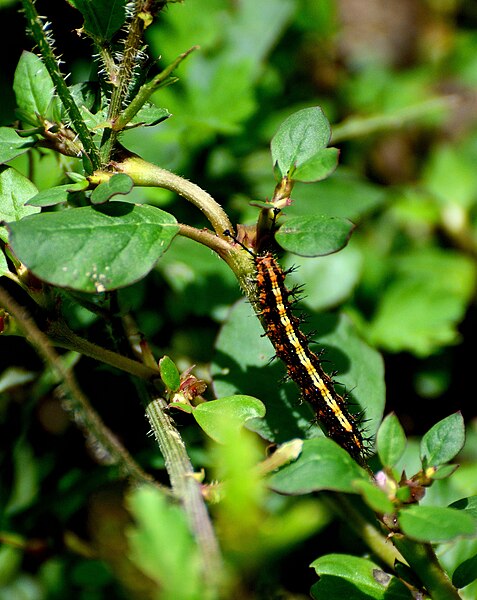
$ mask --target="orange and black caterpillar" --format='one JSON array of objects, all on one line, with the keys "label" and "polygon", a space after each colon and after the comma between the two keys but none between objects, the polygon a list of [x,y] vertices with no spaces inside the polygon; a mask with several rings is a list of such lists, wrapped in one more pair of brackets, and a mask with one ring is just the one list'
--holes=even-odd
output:
[{"label": "orange and black caterpillar", "polygon": [[309,403],[327,434],[347,451],[359,464],[364,464],[366,451],[356,417],[349,412],[345,399],[336,392],[331,377],[323,371],[318,356],[310,350],[307,337],[299,328],[300,320],[293,313],[289,299],[294,294],[285,287],[285,273],[271,253],[255,255],[257,274],[258,300],[266,329],[266,333],[276,350],[276,354],[286,365],[289,377],[300,387],[303,399]]}]

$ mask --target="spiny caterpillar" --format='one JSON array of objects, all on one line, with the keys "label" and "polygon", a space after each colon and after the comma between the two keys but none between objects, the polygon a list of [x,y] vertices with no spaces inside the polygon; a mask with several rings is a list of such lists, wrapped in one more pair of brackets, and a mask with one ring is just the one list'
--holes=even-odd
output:
[{"label": "spiny caterpillar", "polygon": [[285,364],[290,378],[299,386],[304,400],[310,404],[320,422],[329,436],[345,449],[359,464],[364,464],[366,451],[356,418],[348,410],[345,399],[336,392],[331,377],[322,370],[319,357],[310,350],[307,337],[299,328],[300,321],[293,313],[289,298],[294,293],[286,289],[285,282],[285,274],[271,252],[254,256],[257,272],[258,301],[266,327],[266,333],[276,350],[276,354]]}]

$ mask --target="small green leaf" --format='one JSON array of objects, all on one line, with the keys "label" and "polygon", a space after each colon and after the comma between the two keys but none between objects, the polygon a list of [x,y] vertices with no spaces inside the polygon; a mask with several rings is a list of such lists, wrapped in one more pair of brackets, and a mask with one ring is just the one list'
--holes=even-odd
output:
[{"label": "small green leaf", "polygon": [[180,374],[178,369],[174,362],[167,356],[163,356],[159,362],[159,367],[161,378],[163,382],[169,390],[174,392],[178,390],[180,386]]},{"label": "small green leaf", "polygon": [[340,598],[346,598],[352,600],[411,600],[413,596],[409,590],[398,580],[385,572],[370,560],[350,555],[332,554],[320,557],[310,565],[319,576],[319,580],[311,589],[312,597],[316,600],[328,600]]},{"label": "small green leaf", "polygon": [[200,600],[203,588],[200,556],[195,542],[189,528],[185,515],[179,506],[168,502],[162,493],[152,486],[141,486],[133,489],[128,498],[128,505],[133,516],[135,525],[131,527],[127,533],[129,544],[129,557],[138,569],[154,581],[161,591],[160,597],[166,600]]},{"label": "small green leaf", "polygon": [[300,495],[325,489],[353,493],[357,493],[352,483],[357,479],[367,479],[366,473],[350,456],[347,452],[330,439],[326,438],[319,438],[304,441],[302,453],[295,462],[284,467],[270,477],[267,485],[279,493]]},{"label": "small green leaf", "polygon": [[38,56],[30,52],[24,51],[21,56],[15,72],[13,87],[16,97],[17,105],[20,111],[22,119],[33,125],[38,125],[40,122],[38,115],[42,117],[47,117],[49,113],[49,108],[54,97],[55,87],[46,67]]},{"label": "small green leaf", "polygon": [[468,585],[472,582],[477,579],[477,554],[468,559],[463,561],[455,570],[452,576],[452,582],[454,586],[458,588],[462,588]]},{"label": "small green leaf", "polygon": [[240,429],[249,419],[256,418],[262,418],[265,414],[265,407],[261,401],[251,396],[239,395],[225,397],[198,405],[194,411],[193,415],[200,426],[211,438],[220,443],[226,443],[229,438],[231,426],[234,430]]},{"label": "small green leaf", "polygon": [[336,217],[318,216],[303,216],[288,219],[280,228],[276,235],[276,239],[282,248],[301,256],[311,257],[328,255],[337,252],[346,246],[354,228],[353,224],[346,219]]},{"label": "small green leaf", "polygon": [[7,127],[0,127],[0,164],[7,162],[20,155],[28,151],[28,149],[36,142],[35,138],[31,136],[25,137],[18,135],[14,129]]},{"label": "small green leaf", "polygon": [[90,185],[86,179],[82,179],[76,183],[72,183],[54,187],[43,190],[34,196],[26,203],[28,206],[43,207],[56,205],[62,203],[67,202],[70,193],[82,191],[86,189]]},{"label": "small green leaf", "polygon": [[125,7],[128,0],[68,0],[69,3],[75,7],[82,13],[84,20],[84,28],[87,33],[96,40],[105,42],[109,41],[124,23],[126,16]]},{"label": "small green leaf", "polygon": [[114,195],[126,195],[130,192],[134,185],[132,179],[127,174],[119,173],[114,175],[105,182],[97,186],[92,192],[91,199],[92,204],[97,205],[103,204],[109,201]]},{"label": "small green leaf", "polygon": [[377,451],[382,464],[387,467],[394,467],[405,451],[407,441],[405,433],[397,417],[394,413],[390,413],[383,421],[378,431],[376,440],[377,444]]},{"label": "small green leaf", "polygon": [[477,496],[472,496],[465,498],[463,498],[451,504],[450,507],[465,511],[469,514],[477,521]]},{"label": "small green leaf", "polygon": [[36,498],[39,490],[39,483],[40,477],[38,464],[35,460],[32,448],[20,437],[13,449],[14,471],[14,478],[12,487],[6,507],[4,509],[6,515],[12,515],[17,513],[32,505]]},{"label": "small green leaf", "polygon": [[465,427],[462,414],[458,412],[442,420],[433,426],[422,438],[420,446],[420,457],[423,462],[425,459],[427,465],[432,466],[438,466],[448,462],[454,458],[463,447],[465,440]]},{"label": "small green leaf", "polygon": [[101,207],[85,207],[34,215],[8,225],[11,236],[11,244],[16,256],[39,278],[52,284],[84,292],[104,292],[129,285],[145,276],[154,266],[159,257],[163,254],[178,231],[177,223],[173,216],[152,206],[112,201]]},{"label": "small green leaf", "polygon": [[296,168],[293,172],[293,180],[307,183],[316,182],[326,178],[335,170],[338,164],[339,150],[335,148],[325,148]]},{"label": "small green leaf", "polygon": [[148,127],[157,125],[170,117],[171,113],[167,109],[158,107],[154,105],[147,103],[136,114],[131,120],[130,123],[132,125],[143,125]]},{"label": "small green leaf", "polygon": [[392,502],[388,497],[385,492],[369,481],[359,480],[353,483],[353,486],[358,493],[360,493],[364,500],[374,511],[382,514],[394,512],[394,506]]},{"label": "small green leaf", "polygon": [[[37,194],[37,189],[33,183],[13,168],[5,166],[0,166],[0,222],[5,222],[20,221],[23,217],[39,212],[39,208],[26,206],[26,202],[32,197]],[[9,239],[7,233],[3,227],[0,227],[0,238],[6,242]]]},{"label": "small green leaf", "polygon": [[0,277],[10,273],[10,272],[4,251],[0,249]]},{"label": "small green leaf", "polygon": [[[293,114],[282,123],[271,142],[271,148],[273,164],[278,166],[281,178],[287,176],[293,179],[295,170],[303,166],[303,174],[320,173],[320,156],[324,156],[322,151],[328,146],[331,134],[330,126],[321,108],[314,107],[301,110]],[[322,161],[321,169],[327,170],[329,167],[328,158]]]},{"label": "small green leaf", "polygon": [[470,515],[453,508],[429,506],[412,505],[399,511],[399,521],[400,527],[403,533],[416,540],[426,542],[441,542],[451,540],[461,536],[471,536],[476,534],[476,523],[474,518]]}]

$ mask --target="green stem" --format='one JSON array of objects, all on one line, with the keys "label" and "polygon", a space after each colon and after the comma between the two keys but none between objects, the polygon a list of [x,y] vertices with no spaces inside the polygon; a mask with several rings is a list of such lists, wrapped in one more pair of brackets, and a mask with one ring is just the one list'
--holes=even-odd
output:
[{"label": "green stem", "polygon": [[[108,121],[114,124],[117,120],[123,109],[131,83],[135,74],[135,69],[138,68],[138,59],[143,43],[143,36],[145,28],[152,22],[153,16],[151,13],[151,7],[155,4],[147,0],[136,0],[134,14],[131,21],[128,26],[128,33],[125,41],[122,60],[117,70],[118,75],[118,79],[112,90],[111,99],[108,109]],[[101,154],[102,164],[105,165],[109,163],[112,152],[116,145],[118,133],[117,129],[106,129],[104,133],[101,148]],[[157,10],[161,10],[165,2],[160,2],[157,6]]]},{"label": "green stem", "polygon": [[198,48],[198,46],[194,46],[177,57],[169,66],[156,76],[149,82],[140,87],[136,95],[127,108],[112,123],[113,130],[118,131],[122,130],[131,120],[148,100],[157,89],[173,81],[166,81],[171,74],[186,57],[192,52]]},{"label": "green stem", "polygon": [[87,127],[63,77],[59,68],[58,63],[51,46],[46,35],[44,25],[35,8],[33,0],[22,0],[23,6],[29,27],[42,56],[45,65],[52,79],[58,94],[68,114],[68,115],[84,149],[84,153],[89,160],[84,162],[85,170],[89,173],[100,168],[101,163],[99,153],[94,143],[90,132]]},{"label": "green stem", "polygon": [[75,351],[106,364],[145,380],[151,381],[160,377],[159,371],[151,368],[139,362],[107,349],[101,347],[79,336],[67,327],[65,323],[57,321],[52,321],[48,326],[46,331],[52,343],[57,346]]},{"label": "green stem", "polygon": [[393,542],[414,572],[418,575],[432,599],[433,600],[461,600],[461,596],[453,585],[448,575],[442,568],[431,545],[414,541],[401,534],[395,534],[393,537]]},{"label": "green stem", "polygon": [[[120,162],[116,162],[111,165],[118,172],[124,172],[131,177],[135,185],[150,187],[159,187],[175,192],[199,208],[208,219],[217,235],[224,239],[228,239],[224,232],[229,231],[233,233],[233,227],[227,215],[221,206],[205,191],[195,184],[167,170],[147,162],[136,156],[131,156]],[[90,177],[91,183],[100,183],[106,178],[111,177],[112,173],[99,172]]]},{"label": "green stem", "polygon": [[382,131],[387,131],[401,128],[410,122],[429,117],[432,114],[450,110],[456,98],[452,96],[446,96],[431,99],[417,104],[394,111],[392,114],[382,114],[374,116],[360,117],[352,117],[339,124],[333,126],[331,143],[333,144],[365,135],[368,135]]},{"label": "green stem", "polygon": [[378,558],[385,564],[393,570],[395,561],[405,562],[399,552],[393,545],[391,541],[386,538],[380,530],[369,522],[355,507],[344,494],[337,493],[329,496],[324,496],[329,507],[343,519],[351,528],[367,545]]},{"label": "green stem", "polygon": [[200,484],[197,480],[185,446],[169,414],[166,401],[156,395],[152,395],[145,399],[147,417],[150,423],[162,454],[165,460],[165,464],[170,480],[173,492],[182,505],[201,552],[204,576],[211,589],[215,589],[221,572],[221,558],[219,548],[207,509],[202,494]]},{"label": "green stem", "polygon": [[61,359],[52,347],[49,339],[38,327],[26,310],[22,307],[4,290],[0,287],[0,304],[8,310],[37,352],[58,376],[62,382],[62,386],[68,398],[69,404],[69,411],[75,421],[90,442],[93,448],[99,451],[97,455],[106,456],[108,464],[117,464],[124,475],[130,477],[138,483],[155,483],[152,477],[143,471],[116,437],[104,424],[92,407],[80,388],[72,372],[66,368]]}]

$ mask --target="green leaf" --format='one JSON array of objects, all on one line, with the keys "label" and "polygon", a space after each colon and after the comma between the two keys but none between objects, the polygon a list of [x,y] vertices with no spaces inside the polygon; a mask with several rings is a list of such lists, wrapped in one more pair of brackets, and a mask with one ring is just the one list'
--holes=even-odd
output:
[{"label": "green leaf", "polygon": [[477,176],[473,158],[456,146],[447,145],[434,147],[423,174],[423,186],[437,197],[442,204],[456,204],[469,209],[474,204],[477,191]]},{"label": "green leaf", "polygon": [[474,518],[470,515],[453,508],[445,507],[412,505],[399,511],[399,524],[403,533],[416,540],[426,542],[442,542],[451,540],[461,536],[472,536],[476,534],[476,523]]},{"label": "green leaf", "polygon": [[281,226],[276,235],[276,239],[282,248],[301,256],[311,257],[328,255],[337,252],[346,246],[354,228],[353,224],[346,219],[317,215],[319,216],[298,217],[290,218]]},{"label": "green leaf", "polygon": [[469,496],[471,497],[464,498],[452,503],[449,507],[455,508],[459,510],[464,510],[470,514],[477,522],[477,496]]},{"label": "green leaf", "polygon": [[168,502],[162,493],[152,486],[135,487],[130,494],[127,501],[135,523],[127,533],[129,544],[129,557],[138,569],[155,582],[161,591],[160,596],[161,600],[199,600],[203,598],[201,563],[197,546],[190,532],[184,513],[178,506]]},{"label": "green leaf", "polygon": [[7,127],[0,127],[0,164],[7,162],[20,155],[28,151],[29,148],[35,144],[35,138],[31,136],[25,137],[18,135],[14,129]]},{"label": "green leaf", "polygon": [[178,369],[175,363],[167,356],[163,356],[159,362],[159,367],[161,378],[166,387],[170,390],[175,392],[179,389],[180,385],[180,374]]},{"label": "green leaf", "polygon": [[10,273],[10,268],[9,270],[8,265],[4,251],[0,249],[0,277]]},{"label": "green leaf", "polygon": [[476,277],[475,264],[465,256],[448,250],[431,249],[427,250],[420,248],[401,257],[397,264],[397,275],[390,286],[381,293],[379,305],[375,315],[368,328],[371,340],[376,344],[393,352],[407,350],[421,356],[429,355],[444,346],[455,342],[458,338],[457,325],[461,320],[473,293]]},{"label": "green leaf", "polygon": [[126,195],[130,192],[134,185],[132,179],[127,174],[119,173],[114,175],[105,182],[97,186],[92,192],[91,199],[92,204],[96,205],[103,204],[110,200],[114,195]]},{"label": "green leaf", "polygon": [[68,0],[69,3],[75,7],[82,13],[84,20],[84,30],[92,37],[99,41],[105,42],[111,40],[112,36],[118,31],[125,21],[126,16],[125,7],[128,0]]},{"label": "green leaf", "polygon": [[312,596],[315,600],[328,600],[342,598],[349,600],[411,600],[413,596],[409,590],[396,578],[382,571],[380,567],[369,560],[351,555],[331,554],[320,557],[310,565],[319,576],[319,581],[311,588]]},{"label": "green leaf", "polygon": [[43,207],[56,205],[62,203],[67,202],[69,198],[69,194],[85,190],[90,185],[86,179],[83,179],[75,183],[71,183],[58,186],[43,190],[28,200],[27,204],[28,206]]},{"label": "green leaf", "polygon": [[132,125],[143,125],[148,127],[157,125],[158,124],[172,116],[170,112],[167,109],[158,107],[152,104],[146,103],[131,120],[130,123]]},{"label": "green leaf", "polygon": [[38,56],[30,52],[24,51],[21,56],[15,72],[13,87],[15,93],[21,119],[33,125],[39,125],[38,115],[42,117],[47,117],[52,100],[54,96],[55,88],[52,80],[44,64]]},{"label": "green leaf", "polygon": [[249,419],[256,418],[262,418],[265,414],[265,407],[261,401],[251,396],[237,395],[225,397],[198,405],[193,412],[193,415],[200,426],[211,438],[220,443],[227,443],[230,436],[230,429],[239,430]]},{"label": "green leaf", "polygon": [[[320,172],[319,157],[327,146],[331,136],[331,128],[321,108],[314,107],[301,110],[293,114],[282,123],[271,142],[271,148],[273,164],[277,166],[281,177],[288,176],[293,179],[295,170],[303,165],[306,173],[306,164],[313,165],[309,168],[316,174]],[[330,168],[325,159],[321,167],[325,171]]]},{"label": "green leaf", "polygon": [[394,511],[394,506],[392,502],[388,497],[385,492],[369,481],[359,480],[353,483],[353,485],[356,491],[361,494],[364,500],[374,511],[382,514],[391,513]]},{"label": "green leaf", "polygon": [[454,586],[458,588],[462,588],[468,585],[473,581],[477,579],[477,554],[468,559],[463,561],[455,570],[452,576],[452,582]]},{"label": "green leaf", "polygon": [[[32,197],[37,194],[37,189],[33,183],[13,168],[5,166],[0,166],[0,222],[7,222],[18,221],[26,216],[39,212],[39,208],[25,206],[26,202]],[[6,232],[3,227],[0,227],[0,238],[7,242],[8,237]]]},{"label": "green leaf", "polygon": [[331,490],[352,493],[357,493],[352,483],[357,479],[368,480],[365,472],[350,456],[347,452],[327,437],[304,441],[302,452],[296,461],[282,468],[268,479],[268,486],[279,493],[299,495],[321,490]]},{"label": "green leaf", "polygon": [[39,486],[40,475],[38,471],[38,466],[32,449],[25,441],[20,438],[15,445],[13,450],[14,472],[14,479],[8,502],[4,510],[7,515],[13,515],[31,506],[37,497]]},{"label": "green leaf", "polygon": [[425,460],[427,465],[432,466],[438,466],[448,462],[454,458],[463,447],[465,440],[465,427],[462,414],[457,412],[442,420],[433,426],[422,438],[420,446],[420,454],[421,460]]},{"label": "green leaf", "polygon": [[17,257],[39,278],[52,284],[84,292],[103,292],[126,286],[144,277],[154,266],[159,257],[163,254],[179,229],[173,216],[152,206],[118,202],[112,202],[100,207],[85,207],[36,215],[8,225],[11,235],[11,245]]},{"label": "green leaf", "polygon": [[335,148],[325,148],[303,163],[293,171],[293,180],[307,183],[316,182],[326,178],[335,170],[338,164],[339,150]]},{"label": "green leaf", "polygon": [[334,308],[349,297],[360,280],[362,272],[363,254],[352,244],[348,244],[342,251],[322,257],[318,260],[292,255],[286,255],[284,262],[284,267],[293,269],[289,275],[289,285],[292,286],[296,283],[306,282],[306,292],[300,302],[309,310],[319,311]]},{"label": "green leaf", "polygon": [[380,459],[383,466],[390,467],[394,467],[405,451],[407,441],[405,433],[397,417],[393,412],[386,416],[378,430],[376,439],[377,447],[377,451]]}]

